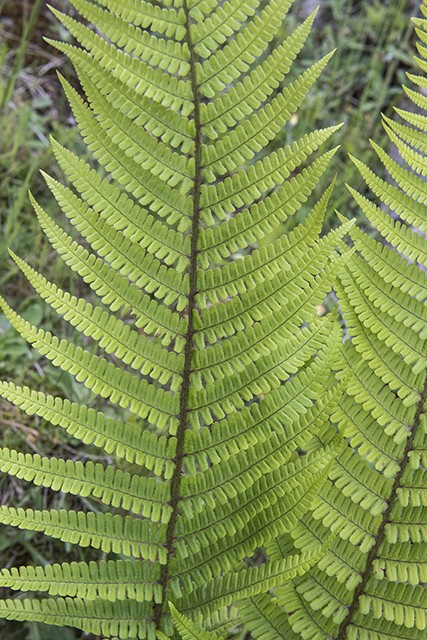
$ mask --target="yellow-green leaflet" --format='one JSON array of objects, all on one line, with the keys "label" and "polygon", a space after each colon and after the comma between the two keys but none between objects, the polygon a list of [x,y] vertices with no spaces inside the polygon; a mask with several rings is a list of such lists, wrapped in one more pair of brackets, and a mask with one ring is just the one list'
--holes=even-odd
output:
[{"label": "yellow-green leaflet", "polygon": [[[354,195],[387,244],[383,249],[346,219],[327,234],[322,224],[333,194],[333,178],[324,177],[337,149],[333,138],[340,124],[305,130],[298,139],[285,129],[329,62],[331,53],[297,73],[294,64],[313,27],[315,12],[292,31],[287,20],[293,0],[70,0],[71,15],[52,9],[69,36],[66,42],[49,42],[74,64],[76,79],[59,78],[86,150],[84,158],[52,139],[51,146],[63,180],[43,174],[54,205],[45,209],[32,198],[39,224],[56,254],[81,282],[76,296],[34,269],[20,255],[10,255],[57,320],[47,326],[34,326],[3,298],[0,305],[8,321],[45,360],[73,377],[87,404],[48,394],[41,380],[30,388],[11,381],[0,382],[0,395],[28,415],[61,428],[84,445],[95,445],[111,463],[74,460],[1,447],[0,471],[45,488],[84,499],[85,510],[62,508],[0,506],[0,524],[46,535],[91,552],[89,561],[1,567],[0,586],[29,595],[0,599],[0,618],[64,626],[114,640],[221,640],[246,623],[255,638],[309,638],[314,624],[343,640],[356,619],[371,626],[404,624],[422,630],[424,566],[418,562],[426,535],[424,479],[425,321],[425,241],[411,226],[426,232],[422,178],[384,160],[397,185],[385,182],[359,163],[358,167],[369,186],[403,222],[358,194]],[[410,126],[384,122],[409,166],[425,177],[425,122],[416,114],[405,117]],[[349,340],[344,344],[339,310],[322,314],[321,306],[332,290],[339,295]],[[363,564],[366,559],[374,565],[375,595]],[[357,608],[349,603],[363,585]]]},{"label": "yellow-green leaflet", "polygon": [[[241,611],[256,640],[265,640],[275,637],[292,640],[425,640],[427,632],[427,376],[427,280],[426,275],[427,185],[427,118],[417,111],[427,109],[425,73],[427,69],[427,19],[415,19],[419,56],[415,59],[422,73],[408,76],[422,91],[406,90],[415,111],[398,109],[396,119],[383,118],[385,130],[402,157],[400,161],[374,143],[380,162],[375,170],[354,157],[353,161],[373,196],[368,198],[348,186],[375,233],[375,237],[355,227],[349,231],[356,251],[340,274],[336,289],[350,338],[344,346],[342,368],[348,376],[343,395],[332,418],[338,424],[346,444],[335,460],[313,508],[290,533],[278,538],[271,545],[270,558],[316,545],[333,531],[337,539],[317,565],[304,575],[276,589],[274,599],[266,595],[251,599]],[[427,4],[424,0],[421,12],[427,17]],[[270,633],[273,620],[278,635]]]}]

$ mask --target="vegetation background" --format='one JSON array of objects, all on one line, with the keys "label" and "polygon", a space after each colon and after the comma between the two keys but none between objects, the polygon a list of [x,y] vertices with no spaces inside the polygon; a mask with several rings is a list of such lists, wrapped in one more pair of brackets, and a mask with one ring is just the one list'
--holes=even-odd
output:
[{"label": "vegetation background", "polygon": [[[0,290],[14,308],[34,323],[49,328],[58,321],[40,302],[8,255],[8,247],[63,288],[77,295],[87,296],[80,280],[57,258],[43,237],[27,195],[29,188],[49,213],[57,214],[39,170],[44,170],[60,178],[49,148],[49,135],[80,153],[85,152],[56,77],[58,68],[68,78],[74,78],[72,66],[43,40],[44,36],[63,40],[68,38],[48,10],[46,0],[0,0]],[[373,168],[374,156],[369,145],[370,136],[380,143],[382,137],[380,111],[392,115],[393,107],[402,102],[401,87],[405,72],[411,67],[413,30],[409,18],[416,15],[418,3],[412,0],[297,0],[280,38],[290,31],[319,4],[320,8],[313,32],[293,71],[293,75],[335,47],[337,51],[325,72],[283,137],[284,144],[310,129],[343,121],[345,125],[334,140],[342,146],[333,167],[339,176],[332,205],[346,215],[357,215],[345,190],[346,182],[363,189],[346,157],[348,152],[353,153]],[[91,394],[76,384],[70,375],[57,370],[25,343],[0,313],[0,379],[9,379],[84,403],[94,403]],[[76,459],[100,459],[108,463],[95,448],[82,450],[77,442],[65,438],[61,430],[38,419],[29,420],[15,407],[0,399],[0,446]],[[80,560],[82,551],[32,532],[23,532],[0,525],[0,566]],[[59,495],[6,476],[0,476],[0,502],[43,509],[49,506],[96,510],[101,508],[95,501]],[[0,640],[58,640],[58,629],[32,623],[0,622]],[[61,640],[74,640],[95,637],[72,630],[60,630]],[[66,0],[51,0],[51,4],[68,12],[72,10]],[[333,227],[337,222],[332,208],[326,224]],[[236,639],[242,636],[236,629]]]}]

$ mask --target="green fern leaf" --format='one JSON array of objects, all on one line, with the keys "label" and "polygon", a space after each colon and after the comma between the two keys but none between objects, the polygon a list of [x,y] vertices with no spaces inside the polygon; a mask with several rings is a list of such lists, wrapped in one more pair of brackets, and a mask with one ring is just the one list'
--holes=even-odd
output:
[{"label": "green fern leaf", "polygon": [[[259,638],[267,627],[266,616],[279,621],[279,638],[322,640],[421,640],[426,634],[425,558],[427,553],[426,504],[427,487],[426,456],[427,363],[426,358],[426,250],[425,241],[427,188],[421,176],[426,176],[427,122],[426,117],[397,110],[407,125],[384,118],[385,131],[401,153],[402,163],[397,162],[374,143],[374,147],[389,176],[384,180],[354,157],[353,162],[381,206],[350,188],[351,193],[378,234],[378,241],[354,227],[350,232],[356,251],[340,274],[337,292],[351,339],[343,350],[343,367],[350,377],[333,417],[338,422],[347,444],[332,465],[328,480],[320,491],[314,507],[290,533],[272,542],[269,557],[280,557],[294,550],[313,548],[332,531],[337,533],[336,541],[314,568],[291,584],[279,586],[275,591],[275,600],[268,596],[259,599],[265,618],[255,615],[253,602],[246,605],[246,623]],[[418,35],[423,42],[427,41],[427,19],[416,20]],[[427,107],[425,97],[409,89],[408,94],[417,106]],[[421,45],[419,65],[425,71],[427,50]],[[427,87],[425,78],[410,76],[421,87]],[[422,12],[427,16],[427,6],[424,2]]]},{"label": "green fern leaf", "polygon": [[218,636],[212,632],[208,632],[197,625],[182,614],[180,613],[171,605],[171,610],[173,621],[183,640],[219,640]]},{"label": "green fern leaf", "polygon": [[[0,470],[35,484],[97,500],[96,510],[85,512],[0,508],[0,522],[110,554],[94,562],[5,569],[0,572],[0,587],[35,592],[35,599],[0,601],[0,617],[70,626],[108,638],[161,640],[182,633],[184,638],[217,638],[238,620],[238,603],[306,573],[327,551],[323,542],[284,556],[266,558],[276,536],[289,535],[313,505],[342,442],[329,423],[344,385],[335,382],[342,333],[334,313],[320,319],[316,311],[351,253],[342,244],[351,222],[322,237],[322,224],[332,190],[332,185],[300,222],[295,217],[318,185],[336,150],[320,150],[339,127],[310,131],[283,148],[268,150],[319,76],[331,56],[324,57],[289,83],[287,76],[311,29],[314,13],[283,42],[275,42],[293,0],[168,1],[162,6],[141,0],[71,0],[83,22],[54,10],[55,15],[79,44],[53,43],[74,65],[82,92],[60,79],[91,160],[87,162],[53,140],[52,150],[69,186],[45,175],[46,183],[73,232],[66,232],[33,200],[42,229],[59,256],[92,290],[90,300],[73,297],[13,254],[13,258],[41,298],[74,329],[73,339],[62,339],[27,322],[4,301],[0,302],[7,319],[42,355],[88,388],[99,402],[97,410],[7,382],[0,383],[0,394],[30,415],[36,415],[112,455],[112,466],[27,454],[3,448],[0,452]],[[405,354],[416,375],[418,344],[411,342]],[[265,551],[258,565],[247,566],[258,548]],[[111,405],[122,410],[122,420],[109,417]],[[292,231],[283,235],[283,222],[289,221]],[[418,327],[407,313],[406,327]]]},{"label": "green fern leaf", "polygon": [[294,634],[290,626],[285,611],[268,595],[264,594],[246,600],[241,608],[241,615],[246,625],[251,631],[251,636],[257,640],[277,640],[284,637],[288,640],[295,640],[298,636]]},{"label": "green fern leaf", "polygon": [[159,566],[151,567],[147,564],[119,560],[117,561],[106,561],[86,563],[55,564],[44,567],[22,567],[10,570],[4,569],[1,573],[2,584],[11,588],[47,592],[51,595],[56,596],[68,595],[86,600],[94,600],[98,597],[112,602],[119,600],[161,601],[161,588],[157,581],[159,577]]}]

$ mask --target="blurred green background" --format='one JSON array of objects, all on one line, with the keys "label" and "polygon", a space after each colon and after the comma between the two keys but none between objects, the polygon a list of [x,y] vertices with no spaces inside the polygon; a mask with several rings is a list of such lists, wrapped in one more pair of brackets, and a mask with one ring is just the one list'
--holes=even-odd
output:
[{"label": "blurred green background", "polygon": [[[63,288],[77,295],[87,295],[81,284],[54,254],[42,235],[27,196],[29,188],[48,212],[57,213],[39,172],[40,168],[60,178],[49,150],[49,135],[83,155],[85,151],[77,132],[56,78],[58,68],[68,77],[75,75],[67,61],[43,41],[43,36],[66,39],[67,35],[50,14],[44,0],[0,0],[0,290],[14,308],[35,324],[54,329],[59,321],[37,298],[8,255],[8,247]],[[292,76],[337,46],[337,51],[325,72],[279,142],[286,143],[312,128],[342,122],[346,124],[335,137],[335,144],[342,145],[329,175],[339,174],[327,226],[335,226],[334,206],[347,216],[357,215],[345,188],[345,182],[363,188],[346,157],[348,151],[372,165],[376,161],[368,142],[370,137],[382,142],[380,111],[390,114],[402,100],[400,88],[405,72],[411,68],[413,30],[409,18],[417,13],[417,3],[405,0],[318,0],[320,7],[314,30],[304,51],[296,63]],[[71,376],[54,368],[20,338],[0,313],[0,379],[9,379],[84,403],[94,403],[91,394],[75,383]],[[78,459],[107,459],[93,447],[82,450],[78,442],[64,436],[61,429],[27,417],[7,402],[0,400],[0,435],[2,446]],[[83,559],[82,551],[31,532],[24,532],[0,525],[0,566]],[[0,503],[39,508],[66,506],[79,509],[99,509],[97,502],[59,495],[0,474]],[[82,633],[26,623],[0,622],[0,640],[73,640],[90,637]],[[297,0],[280,38],[292,30],[317,4],[309,0]],[[66,0],[50,0],[54,6],[69,11]],[[59,328],[63,336],[68,329],[61,324]]]}]

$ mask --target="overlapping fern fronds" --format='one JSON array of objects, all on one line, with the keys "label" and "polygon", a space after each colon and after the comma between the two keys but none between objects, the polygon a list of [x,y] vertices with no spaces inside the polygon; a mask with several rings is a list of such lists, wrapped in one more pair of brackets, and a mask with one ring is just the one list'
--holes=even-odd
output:
[{"label": "overlapping fern fronds", "polygon": [[[65,80],[61,80],[80,132],[95,161],[93,167],[53,140],[52,149],[69,186],[45,176],[55,200],[80,237],[78,241],[34,202],[43,231],[58,254],[93,289],[94,303],[74,297],[13,256],[39,295],[82,336],[79,341],[68,341],[29,324],[3,301],[3,309],[10,322],[38,351],[105,401],[105,413],[5,381],[0,385],[0,394],[31,415],[35,414],[113,455],[117,466],[69,461],[1,449],[1,470],[55,490],[92,497],[102,506],[92,513],[0,507],[0,521],[104,552],[99,562],[5,569],[0,572],[0,586],[38,593],[37,598],[0,600],[0,617],[72,626],[106,637],[159,639],[175,635],[169,604],[173,604],[177,626],[190,638],[204,625],[201,637],[214,637],[236,614],[231,605],[305,572],[322,554],[322,543],[309,550],[249,566],[244,561],[275,537],[291,529],[309,508],[336,451],[337,440],[327,426],[336,397],[329,375],[342,338],[334,316],[316,317],[316,307],[328,291],[344,257],[335,249],[347,227],[319,239],[329,190],[302,223],[286,236],[274,232],[304,204],[323,174],[334,151],[315,153],[336,127],[310,132],[286,147],[270,152],[262,151],[281,131],[327,63],[326,56],[290,83],[285,77],[309,33],[314,15],[271,51],[270,47],[293,0],[225,0],[185,0],[161,5],[144,0],[71,0],[85,22],[54,12],[81,46],[53,43],[74,63],[85,97]],[[123,421],[108,418],[108,403],[123,407]],[[315,435],[321,437],[307,455],[300,455]]]},{"label": "overlapping fern fronds", "polygon": [[[384,118],[385,130],[402,157],[399,163],[374,143],[374,147],[385,170],[382,178],[356,159],[352,159],[374,195],[370,201],[351,188],[351,192],[372,226],[378,233],[379,241],[355,227],[350,233],[357,251],[343,272],[337,290],[351,340],[346,343],[343,355],[348,372],[354,372],[335,416],[348,445],[338,457],[313,511],[287,538],[274,545],[275,557],[301,548],[308,549],[333,531],[339,533],[336,542],[313,570],[290,585],[277,590],[275,600],[263,595],[247,603],[244,616],[256,639],[265,640],[275,637],[311,640],[423,640],[427,632],[427,424],[427,307],[427,243],[427,183],[427,118],[415,112],[427,108],[425,75],[409,75],[410,79],[422,90],[405,89],[414,110],[398,109],[399,121]],[[417,64],[424,73],[427,69],[427,20],[418,18],[415,22],[419,39]],[[421,11],[427,17],[427,5],[425,1]]]}]

